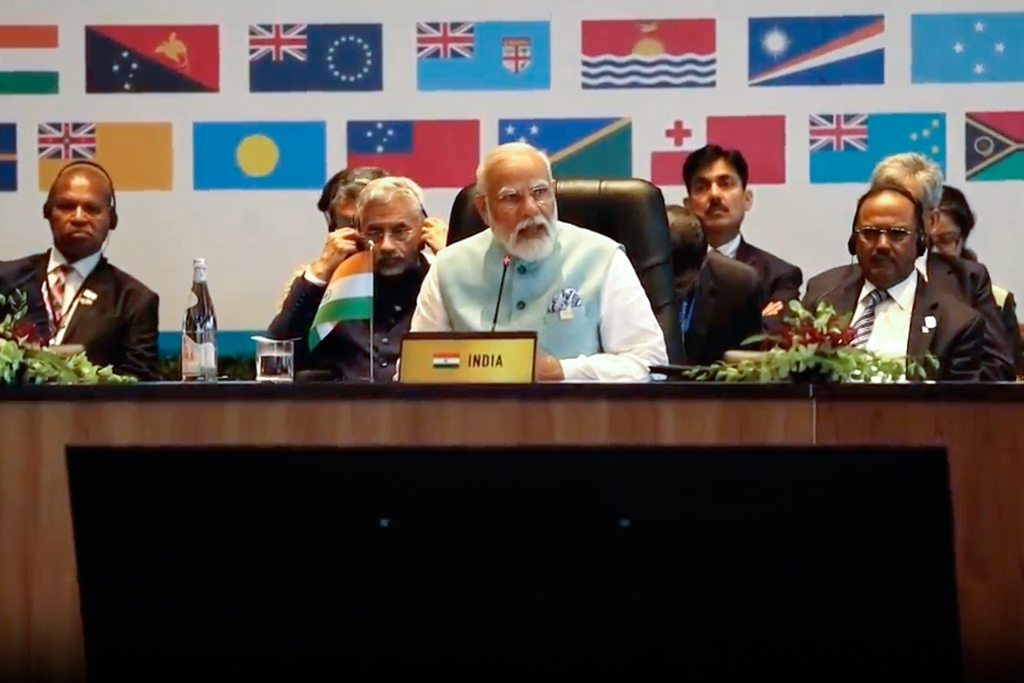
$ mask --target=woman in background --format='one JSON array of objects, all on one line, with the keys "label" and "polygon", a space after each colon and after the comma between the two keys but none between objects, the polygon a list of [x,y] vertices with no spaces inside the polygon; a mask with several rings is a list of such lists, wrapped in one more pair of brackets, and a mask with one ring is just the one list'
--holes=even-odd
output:
[{"label": "woman in background", "polygon": [[[944,185],[942,197],[939,208],[939,219],[929,230],[929,240],[934,250],[945,255],[978,261],[977,254],[966,246],[967,239],[975,227],[976,218],[963,193],[955,187]],[[1024,342],[1016,314],[1014,295],[1001,287],[992,285],[993,295],[999,308],[1014,357],[1014,362],[1018,376],[1024,375]]]}]

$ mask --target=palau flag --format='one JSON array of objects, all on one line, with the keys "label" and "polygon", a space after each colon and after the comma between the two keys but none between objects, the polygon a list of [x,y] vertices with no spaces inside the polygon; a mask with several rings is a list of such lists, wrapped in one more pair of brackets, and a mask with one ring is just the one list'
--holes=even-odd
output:
[{"label": "palau flag", "polygon": [[411,120],[389,121],[349,121],[347,125],[347,167],[376,166],[387,169],[392,175],[411,177],[423,188],[460,188],[474,181],[476,167],[479,161],[479,120]]},{"label": "palau flag", "polygon": [[883,14],[857,16],[819,16],[749,18],[748,83],[752,86],[828,86],[884,83],[884,53],[885,28]]},{"label": "palau flag", "polygon": [[17,180],[17,142],[16,123],[0,123],[0,191],[17,191],[18,187]]},{"label": "palau flag", "polygon": [[217,25],[122,25],[118,26],[86,26],[86,93],[160,93],[219,92],[219,29]]},{"label": "palau flag", "polygon": [[877,114],[829,114],[811,115],[809,122],[810,183],[864,183],[868,181],[877,163],[886,157],[897,153],[914,152],[921,153],[936,162],[945,175],[946,169],[946,115],[942,113],[881,113]]},{"label": "palau flag", "polygon": [[57,94],[59,89],[59,73],[56,68],[60,57],[58,49],[58,27],[54,25],[6,25],[0,25],[0,94]]},{"label": "palau flag", "polygon": [[557,119],[499,119],[499,144],[518,141],[529,143],[547,154],[552,164],[553,175],[558,178],[632,178],[632,127],[630,118],[561,118]]},{"label": "palau flag", "polygon": [[326,177],[326,123],[321,121],[217,122],[193,122],[194,189],[199,190],[272,190],[321,189]]},{"label": "palau flag", "polygon": [[59,171],[68,163],[75,160],[88,160],[103,166],[111,177],[117,191],[168,191],[173,189],[173,151],[172,124],[167,122],[57,122],[39,123],[37,133],[39,190],[48,190]]},{"label": "palau flag", "polygon": [[526,22],[492,21],[488,22],[429,22],[417,24],[416,33],[418,89],[422,91],[508,90],[550,90],[550,23],[546,21]]},{"label": "palau flag", "polygon": [[966,179],[970,181],[989,181],[1024,180],[1024,111],[1006,111],[1002,112],[966,112],[965,149],[965,161]]},{"label": "palau flag", "polygon": [[1024,82],[1024,12],[1008,12],[1004,13],[914,14],[911,21],[912,36],[911,79],[913,83]]},{"label": "palau flag", "polygon": [[248,26],[250,92],[378,91],[383,89],[382,48],[382,24],[256,24]]}]

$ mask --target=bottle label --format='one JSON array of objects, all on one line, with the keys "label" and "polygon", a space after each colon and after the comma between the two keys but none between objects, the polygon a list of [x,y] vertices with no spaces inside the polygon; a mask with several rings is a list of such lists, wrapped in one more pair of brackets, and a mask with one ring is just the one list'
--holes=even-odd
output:
[{"label": "bottle label", "polygon": [[213,343],[197,343],[187,336],[183,334],[182,339],[181,368],[183,375],[188,376],[201,375],[204,371],[209,370],[215,373],[217,367],[216,348]]}]

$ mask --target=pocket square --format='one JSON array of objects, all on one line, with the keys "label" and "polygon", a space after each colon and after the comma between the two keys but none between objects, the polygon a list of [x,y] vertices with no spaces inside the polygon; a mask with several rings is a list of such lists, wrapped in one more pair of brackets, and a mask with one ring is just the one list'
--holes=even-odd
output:
[{"label": "pocket square", "polygon": [[554,313],[582,307],[582,300],[578,292],[575,288],[566,288],[555,294],[549,306],[548,313]]}]

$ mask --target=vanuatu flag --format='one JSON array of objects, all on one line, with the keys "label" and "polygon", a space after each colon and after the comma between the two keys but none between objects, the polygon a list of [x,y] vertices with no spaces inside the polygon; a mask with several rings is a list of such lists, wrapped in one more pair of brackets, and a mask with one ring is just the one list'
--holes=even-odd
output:
[{"label": "vanuatu flag", "polygon": [[631,118],[551,118],[546,119],[503,119],[499,121],[499,144],[518,141],[526,142],[546,153],[552,163],[553,175],[558,178],[632,178],[632,135]]},{"label": "vanuatu flag", "polygon": [[982,181],[1024,180],[1024,111],[1005,111],[1001,112],[966,112],[965,137],[965,168],[967,181]]},{"label": "vanuatu flag", "polygon": [[215,25],[121,25],[117,26],[86,26],[86,93],[158,93],[219,92],[219,28]]}]

